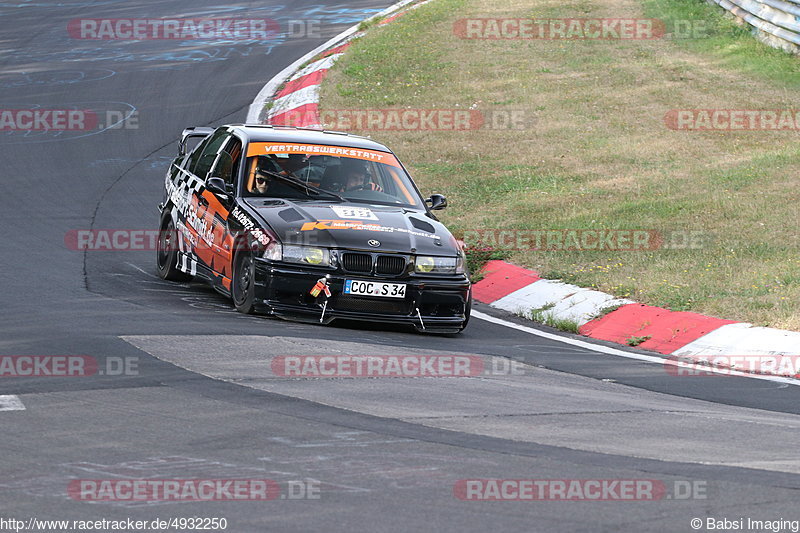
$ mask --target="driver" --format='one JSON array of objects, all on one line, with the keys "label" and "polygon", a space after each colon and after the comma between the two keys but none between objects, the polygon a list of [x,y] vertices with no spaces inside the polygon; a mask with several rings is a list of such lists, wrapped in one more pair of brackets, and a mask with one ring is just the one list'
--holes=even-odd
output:
[{"label": "driver", "polygon": [[259,168],[256,172],[253,187],[252,193],[258,193],[256,194],[266,195],[267,193],[270,177],[267,175],[260,172]]},{"label": "driver", "polygon": [[382,191],[381,187],[368,179],[368,173],[365,164],[359,161],[347,159],[342,162],[342,167],[344,179],[344,186],[340,192],[354,191],[359,190],[367,190]]},{"label": "driver", "polygon": [[306,154],[291,154],[286,158],[280,158],[268,156],[259,156],[259,160],[254,179],[253,186],[250,192],[255,194],[266,195],[274,178],[267,173],[270,172],[276,173],[288,176],[294,176],[294,172],[300,169],[307,163]]}]

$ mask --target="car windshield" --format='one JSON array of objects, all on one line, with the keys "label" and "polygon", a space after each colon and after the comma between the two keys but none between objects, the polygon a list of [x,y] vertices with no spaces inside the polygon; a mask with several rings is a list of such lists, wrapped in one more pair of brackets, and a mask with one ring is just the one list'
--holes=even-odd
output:
[{"label": "car windshield", "polygon": [[[371,204],[390,205],[424,209],[424,205],[409,177],[392,154],[370,150],[331,146],[256,142],[248,147],[245,181],[245,195],[266,197],[299,199],[306,198],[318,199],[322,190],[348,201]],[[307,190],[279,177],[287,176],[310,186]]]}]

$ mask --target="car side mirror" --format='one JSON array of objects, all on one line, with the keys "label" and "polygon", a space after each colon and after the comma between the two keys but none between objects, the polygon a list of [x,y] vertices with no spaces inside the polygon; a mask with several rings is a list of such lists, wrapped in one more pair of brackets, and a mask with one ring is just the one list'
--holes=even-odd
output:
[{"label": "car side mirror", "polygon": [[219,195],[225,197],[226,201],[230,199],[230,194],[227,189],[226,183],[222,178],[216,177],[212,177],[207,180],[206,188],[215,195]]},{"label": "car side mirror", "polygon": [[438,194],[434,194],[425,201],[430,204],[430,210],[439,210],[443,209],[447,207],[447,199],[444,195]]}]

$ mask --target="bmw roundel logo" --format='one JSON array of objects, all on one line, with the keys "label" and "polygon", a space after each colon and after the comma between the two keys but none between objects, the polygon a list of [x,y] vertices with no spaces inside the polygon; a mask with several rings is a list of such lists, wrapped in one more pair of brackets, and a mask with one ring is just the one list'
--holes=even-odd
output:
[{"label": "bmw roundel logo", "polygon": [[372,239],[368,241],[368,244],[372,247],[378,247],[381,245],[380,241],[373,239]]}]

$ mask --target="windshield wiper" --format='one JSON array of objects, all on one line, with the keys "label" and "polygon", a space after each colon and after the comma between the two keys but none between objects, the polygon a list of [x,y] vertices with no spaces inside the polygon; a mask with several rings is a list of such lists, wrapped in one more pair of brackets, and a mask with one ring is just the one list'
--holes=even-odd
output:
[{"label": "windshield wiper", "polygon": [[395,207],[402,207],[406,208],[421,209],[411,204],[405,204],[399,201],[392,202],[367,199],[362,199],[347,197],[345,200],[352,203],[361,203],[375,205]]},{"label": "windshield wiper", "polygon": [[312,192],[318,195],[327,195],[336,199],[342,202],[347,202],[347,200],[341,196],[333,192],[325,190],[309,184],[308,183],[293,175],[286,175],[271,171],[261,169],[259,172],[281,180],[286,183],[293,185],[304,190],[308,196],[311,196],[310,192]]}]

